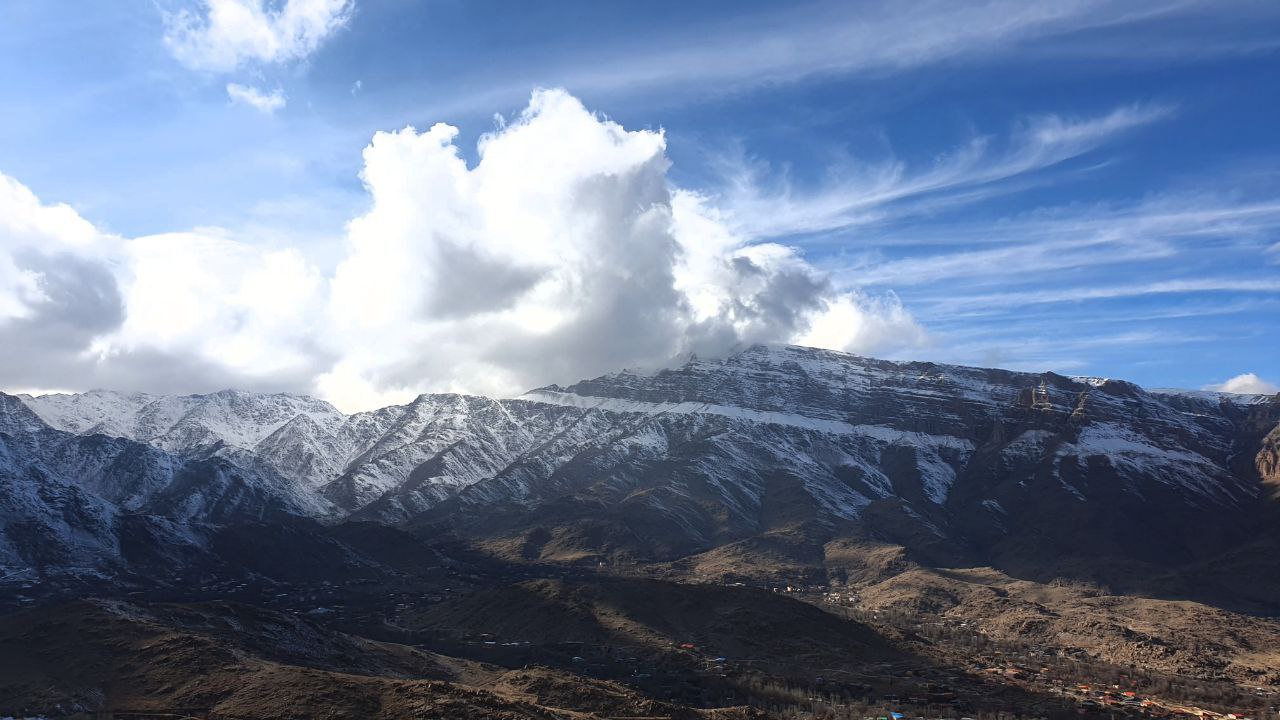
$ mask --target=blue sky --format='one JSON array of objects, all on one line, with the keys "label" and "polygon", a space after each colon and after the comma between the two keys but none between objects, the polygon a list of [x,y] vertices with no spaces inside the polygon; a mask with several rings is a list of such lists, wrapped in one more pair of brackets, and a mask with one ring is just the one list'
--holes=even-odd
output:
[{"label": "blue sky", "polygon": [[[1280,381],[1280,82],[1280,6],[1268,2],[844,3],[495,2],[367,0],[59,2],[12,0],[0,7],[0,172],[16,189],[3,249],[12,255],[0,332],[51,319],[71,329],[0,368],[0,384],[11,389],[82,389],[97,384],[159,390],[206,390],[224,383],[319,392],[350,408],[392,401],[422,390],[457,389],[499,393],[696,351],[715,352],[754,340],[806,342],[882,356],[1129,378],[1147,386],[1205,387],[1251,372],[1262,379],[1232,387],[1262,389]],[[578,236],[586,187],[604,176],[638,177],[610,203],[655,203],[677,226],[659,239],[602,247]],[[432,287],[449,288],[451,261],[495,283],[497,304],[435,302]],[[83,282],[68,274],[77,261],[102,270],[97,302],[114,308],[98,321],[57,289]],[[538,214],[537,164],[615,151],[619,159],[574,165]],[[438,122],[457,128],[445,142],[472,173],[437,168],[426,131]],[[92,228],[95,240],[82,242],[40,220],[65,205]],[[559,252],[577,272],[607,272],[629,291],[582,291],[591,276],[546,269]],[[381,305],[338,317],[365,298],[404,267],[404,290]],[[600,234],[634,236],[638,220],[593,209]],[[494,333],[526,335],[525,352],[457,339]],[[490,147],[531,161],[483,168],[478,144],[496,136]],[[288,268],[278,289],[245,280],[272,262]],[[174,292],[200,313],[158,313],[153,303]],[[625,153],[595,129],[606,117],[627,134]],[[415,136],[389,135],[385,154],[365,152],[375,134],[408,127]],[[555,89],[570,100],[526,109],[538,88]],[[351,351],[395,334],[383,358]],[[530,131],[550,154],[520,145],[521,123]],[[716,266],[722,256],[755,268],[746,274]],[[192,274],[163,285],[165,262]],[[527,360],[538,353],[580,356],[580,361]],[[526,241],[520,227],[542,228],[550,239]],[[676,199],[651,196],[649,174]],[[218,14],[234,11],[244,22],[219,25]],[[552,319],[548,307],[582,305]],[[598,122],[580,124],[579,104]]]}]

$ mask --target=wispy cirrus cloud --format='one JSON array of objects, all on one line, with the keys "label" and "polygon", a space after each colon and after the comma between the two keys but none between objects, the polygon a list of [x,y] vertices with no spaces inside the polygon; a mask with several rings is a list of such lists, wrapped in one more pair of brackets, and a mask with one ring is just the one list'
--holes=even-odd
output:
[{"label": "wispy cirrus cloud", "polygon": [[[1169,376],[1178,375],[1173,358],[1212,358],[1219,348],[1269,343],[1271,318],[1280,306],[1280,281],[1265,258],[1273,237],[1280,233],[1280,203],[1225,193],[1154,197],[1129,204],[1052,207],[997,221],[958,220],[890,225],[864,241],[870,246],[854,259],[834,260],[828,265],[838,285],[855,288],[893,288],[930,332],[936,343],[934,356],[948,361],[1023,369],[1050,368],[1062,371],[1106,367],[1105,363],[1162,365]],[[1192,375],[1184,383],[1195,388],[1203,383]],[[1229,174],[1219,180],[1231,185]]]},{"label": "wispy cirrus cloud", "polygon": [[[859,284],[905,287],[961,280],[970,292],[949,296],[956,306],[972,303],[1044,302],[1118,296],[1098,284],[1106,277],[1093,276],[1094,285],[1063,290],[1041,288],[1026,292],[985,295],[972,294],[996,284],[1009,286],[1034,273],[1072,270],[1144,262],[1144,278],[1160,272],[1181,273],[1177,264],[1161,269],[1151,261],[1187,258],[1208,253],[1264,256],[1267,239],[1280,229],[1280,202],[1178,196],[1148,200],[1130,206],[1047,208],[1024,217],[986,223],[954,223],[942,228],[901,228],[879,241],[882,248],[903,247],[915,250],[910,256],[893,258],[868,256],[840,265],[840,272],[856,279]],[[1263,293],[1275,289],[1280,281],[1236,275],[1217,279],[1199,277],[1188,280],[1172,277],[1156,282],[1122,284],[1115,290],[1129,295],[1235,289]]]},{"label": "wispy cirrus cloud", "polygon": [[1273,294],[1280,293],[1280,280],[1254,279],[1242,279],[1227,277],[1180,279],[1145,283],[1096,286],[1080,286],[1051,289],[994,293],[948,298],[944,303],[953,311],[986,307],[1023,307],[1030,305],[1141,297],[1141,296],[1220,292]]},{"label": "wispy cirrus cloud", "polygon": [[[1100,148],[1125,132],[1172,116],[1176,110],[1172,105],[1134,104],[1116,108],[1104,115],[1086,118],[1068,118],[1053,114],[1023,118],[1000,148],[992,136],[980,136],[939,158],[932,166],[918,170],[896,160],[870,165],[854,163],[829,169],[829,181],[814,189],[797,189],[782,175],[780,180],[768,180],[779,175],[764,164],[743,159],[728,163],[726,183],[717,201],[742,235],[764,238],[823,232],[878,222],[920,210],[920,205],[971,203],[1017,187],[993,187],[1003,182],[1050,168]],[[905,208],[895,206],[916,203]]]},{"label": "wispy cirrus cloud", "polygon": [[[918,169],[899,161],[860,166],[852,162],[832,170],[826,183],[805,187],[768,179],[772,169],[762,163],[739,163],[715,198],[735,229],[744,236],[785,239],[808,249],[827,253],[821,264],[840,288],[894,291],[930,331],[934,357],[960,362],[1068,369],[1087,366],[1085,359],[1150,347],[1177,347],[1225,339],[1237,341],[1258,331],[1248,324],[1200,325],[1196,333],[1170,332],[1171,319],[1211,316],[1255,317],[1271,299],[1280,299],[1280,281],[1268,274],[1280,225],[1280,204],[1269,197],[1256,177],[1225,172],[1195,190],[1148,196],[1138,200],[1036,207],[1008,216],[989,216],[990,200],[1037,186],[1048,186],[1105,167],[1107,144],[1176,115],[1177,107],[1169,104],[1129,104],[1095,117],[1044,115],[1021,119],[1006,139],[983,135],[944,155],[931,166]],[[1057,331],[1067,323],[1074,333],[1108,338],[1095,348],[1076,338],[1065,341]],[[1097,162],[1082,162],[1092,152]]]},{"label": "wispy cirrus cloud", "polygon": [[555,85],[599,97],[643,97],[649,102],[681,104],[715,98],[735,98],[784,86],[840,79],[880,80],[941,67],[980,67],[1031,61],[1061,62],[1063,58],[1169,62],[1263,53],[1280,47],[1280,36],[1266,30],[1280,14],[1275,8],[1248,0],[1140,0],[1124,3],[1089,0],[1036,3],[1001,0],[955,3],[933,1],[838,3],[810,1],[768,4],[764,10],[739,12],[663,27],[661,34],[639,33],[598,43],[586,36],[554,36],[538,53],[517,57],[517,68],[496,60],[461,69],[456,91],[413,106],[413,116],[476,113],[514,102],[533,85]]},{"label": "wispy cirrus cloud", "polygon": [[[641,46],[612,42],[616,54],[593,52],[589,62],[580,62],[558,74],[556,80],[583,89],[701,86],[720,92],[802,81],[818,76],[879,76],[902,73],[944,62],[977,62],[1000,58],[1011,52],[1068,53],[1074,56],[1142,57],[1144,44],[1106,36],[1103,31],[1146,25],[1154,54],[1166,55],[1174,47],[1184,47],[1188,53],[1242,53],[1237,32],[1236,43],[1206,43],[1207,27],[1197,19],[1223,16],[1223,3],[1196,1],[1141,0],[1120,4],[1094,0],[1068,0],[1052,3],[1029,3],[1006,0],[990,0],[975,3],[915,2],[842,3],[825,6],[803,3],[780,6],[766,13],[740,15],[711,27],[695,26]],[[1276,47],[1277,40],[1262,33],[1244,52]]]}]

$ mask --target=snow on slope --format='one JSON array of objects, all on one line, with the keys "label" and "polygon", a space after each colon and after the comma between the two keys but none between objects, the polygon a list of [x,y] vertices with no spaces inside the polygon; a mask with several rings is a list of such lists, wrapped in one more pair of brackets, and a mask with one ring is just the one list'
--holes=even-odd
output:
[{"label": "snow on slope", "polygon": [[[252,471],[266,469],[308,487],[314,487],[342,470],[353,449],[341,433],[349,418],[326,402],[295,394],[259,394],[229,390],[204,395],[158,396],[97,390],[82,394],[56,394],[22,398],[26,404],[52,427],[84,435],[95,433],[131,439],[185,457],[219,455]],[[300,504],[318,509],[324,504],[302,491],[294,492]]]},{"label": "snow on slope", "polygon": [[651,415],[672,414],[704,414],[768,424],[784,425],[837,434],[853,434],[856,426],[836,420],[807,417],[801,414],[760,410],[701,402],[669,402],[663,403],[604,397],[593,397],[549,390],[535,390],[520,396],[520,400],[561,406],[621,413],[630,413]]},{"label": "snow on slope", "polygon": [[1136,474],[1157,479],[1162,482],[1177,485],[1207,496],[1232,495],[1241,492],[1241,488],[1232,483],[1227,471],[1200,454],[1180,449],[1160,446],[1158,439],[1150,439],[1130,429],[1114,423],[1098,423],[1084,428],[1075,442],[1063,445],[1057,451],[1059,455],[1102,456],[1114,465],[1122,466]]},{"label": "snow on slope", "polygon": [[346,416],[327,403],[307,396],[288,394],[259,394],[230,390],[203,395],[169,396],[118,393],[104,390],[95,390],[81,394],[54,394],[23,398],[24,402],[52,427],[80,434],[98,433],[141,441],[169,450],[184,451],[195,445],[208,445],[221,442],[233,447],[251,449],[287,423],[299,417],[306,417],[326,432],[335,433],[346,421]]},{"label": "snow on slope", "polygon": [[1236,393],[1206,390],[1191,390],[1171,388],[1149,388],[1146,392],[1157,395],[1169,395],[1208,401],[1216,404],[1224,402],[1242,406],[1259,405],[1274,399],[1275,395]]},{"label": "snow on slope", "polygon": [[[508,401],[449,394],[421,396],[409,404],[346,416],[326,403],[302,396],[226,392],[169,398],[106,392],[23,398],[49,424],[78,433],[100,433],[139,440],[183,458],[223,458],[247,470],[290,480],[267,488],[307,513],[324,514],[329,503],[365,518],[398,522],[457,496],[463,503],[535,502],[567,495],[588,495],[622,503],[642,492],[645,503],[688,519],[688,503],[717,503],[745,525],[755,521],[779,491],[779,478],[791,478],[822,513],[853,520],[877,500],[898,499],[931,524],[943,523],[957,483],[992,482],[965,477],[974,456],[993,449],[1002,459],[996,472],[1035,473],[1039,463],[1106,455],[1123,486],[1150,494],[1153,481],[1177,492],[1240,498],[1243,489],[1225,468],[1233,451],[1235,421],[1217,400],[1193,394],[1148,393],[1123,381],[880,360],[806,348],[757,346],[723,359],[691,359],[680,367],[651,373],[619,372],[566,387],[550,386]],[[962,497],[994,501],[985,488],[968,488]],[[1061,486],[1086,500],[1086,493],[1058,477]],[[999,505],[1014,514],[1017,504],[1005,496]]]},{"label": "snow on slope", "polygon": [[15,574],[31,580],[43,576],[68,575],[106,577],[123,566],[122,538],[129,537],[137,544],[143,536],[151,538],[161,555],[198,544],[200,540],[172,520],[123,512],[121,507],[95,492],[94,486],[110,484],[100,476],[104,461],[123,440],[103,446],[92,438],[83,438],[50,428],[16,397],[0,394],[0,576]]},{"label": "snow on slope", "polygon": [[[931,501],[940,504],[945,501],[947,493],[956,476],[956,470],[940,456],[939,449],[962,456],[974,450],[972,441],[957,437],[899,430],[881,425],[853,424],[832,419],[808,417],[800,414],[747,408],[700,402],[672,402],[662,403],[612,398],[591,397],[549,390],[537,390],[522,395],[519,399],[546,404],[618,413],[654,416],[671,415],[709,415],[750,424],[775,425],[834,435],[852,435],[884,445],[908,446],[916,449],[925,491]],[[865,498],[849,500],[846,496],[842,501],[827,502],[828,507],[838,511],[851,505],[861,507],[869,501]],[[814,485],[810,489],[823,498],[834,496],[827,487]],[[846,459],[849,464],[860,462],[855,455]]]},{"label": "snow on slope", "polygon": [[[4,433],[14,476],[35,477],[80,489],[126,512],[164,515],[182,521],[222,522],[237,519],[261,519],[285,516],[332,516],[334,508],[314,491],[254,463],[237,463],[205,447],[181,454],[124,437],[105,435],[98,431],[109,418],[98,416],[85,418],[77,425],[87,429],[82,435],[51,427],[29,407],[30,399],[0,394],[0,433]],[[95,412],[104,407],[100,397],[89,399]],[[156,405],[154,399],[142,408]]]}]

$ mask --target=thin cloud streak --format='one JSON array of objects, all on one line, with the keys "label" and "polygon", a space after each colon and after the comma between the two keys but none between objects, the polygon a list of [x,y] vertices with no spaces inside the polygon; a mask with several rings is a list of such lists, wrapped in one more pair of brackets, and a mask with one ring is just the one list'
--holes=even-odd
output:
[{"label": "thin cloud streak", "polygon": [[1195,206],[1196,199],[1170,199],[1145,202],[1130,208],[1106,210],[1095,207],[1046,211],[1027,218],[981,225],[953,225],[927,233],[906,230],[875,242],[881,248],[897,246],[919,249],[940,246],[977,247],[981,249],[883,261],[873,258],[842,264],[834,272],[860,285],[905,287],[948,280],[961,280],[971,287],[992,278],[1006,285],[1011,277],[1042,270],[1093,267],[1167,258],[1199,250],[1205,239],[1217,239],[1243,252],[1263,252],[1263,238],[1280,228],[1280,203],[1262,202]]},{"label": "thin cloud streak", "polygon": [[[1242,54],[1239,45],[1228,42],[1207,44],[1199,18],[1229,16],[1223,5],[1248,6],[1239,2],[1145,0],[1119,5],[1098,0],[1071,0],[1049,4],[993,0],[982,3],[919,2],[915,3],[842,4],[836,12],[810,3],[714,24],[689,24],[683,34],[671,31],[658,38],[646,35],[631,42],[610,42],[607,47],[577,46],[565,58],[550,64],[532,55],[518,68],[478,67],[464,76],[458,94],[405,108],[403,114],[415,117],[460,116],[518,103],[532,86],[561,86],[581,95],[647,97],[662,103],[738,95],[768,88],[830,78],[884,78],[943,64],[1001,62],[1016,57],[1069,53],[1073,58],[1141,57],[1146,46],[1121,33],[1119,39],[1104,40],[1095,33],[1104,29],[1152,28],[1153,24],[1174,22],[1195,29],[1153,48],[1152,57],[1166,59],[1171,42],[1182,48],[1181,60]],[[1250,45],[1250,53],[1280,47],[1280,41],[1269,39]],[[1260,26],[1255,17],[1247,27]]]},{"label": "thin cloud streak", "polygon": [[1145,328],[1083,337],[1068,337],[1012,331],[1008,332],[979,332],[956,334],[941,333],[938,337],[942,344],[935,360],[956,364],[986,367],[998,367],[1011,370],[1033,372],[1051,371],[1072,374],[1097,366],[1099,357],[1109,353],[1125,353],[1137,348],[1147,351],[1151,349],[1217,342],[1220,338],[1204,334],[1170,332],[1162,328]]},{"label": "thin cloud streak", "polygon": [[1118,285],[1103,287],[1077,287],[1055,290],[996,293],[948,299],[943,302],[954,308],[1042,304],[1125,298],[1153,295],[1215,292],[1280,293],[1280,280],[1242,280],[1230,278],[1203,278],[1190,280],[1169,280],[1136,285]]},{"label": "thin cloud streak", "polygon": [[[1136,2],[1122,6],[1097,0],[1078,0],[1048,4],[997,0],[978,4],[930,2],[848,6],[837,13],[815,13],[813,8],[758,16],[734,25],[715,29],[701,27],[667,45],[620,48],[622,61],[596,56],[589,62],[575,62],[575,69],[556,75],[558,81],[580,90],[658,87],[673,88],[695,84],[724,92],[802,81],[815,76],[888,75],[949,61],[988,59],[1053,38],[1072,36],[1071,47],[1087,55],[1090,42],[1077,42],[1080,31],[1126,26],[1208,11],[1216,5],[1206,2]],[[1110,55],[1111,48],[1099,48]]]},{"label": "thin cloud streak", "polygon": [[286,106],[287,100],[282,90],[278,89],[268,92],[263,91],[257,88],[234,83],[230,83],[225,87],[229,98],[234,103],[248,106],[260,112],[267,114],[273,114]]},{"label": "thin cloud streak", "polygon": [[1210,293],[1201,297],[1193,297],[1191,306],[1177,306],[1158,310],[1140,311],[1102,306],[1092,308],[1090,313],[1082,315],[1072,306],[1057,303],[1023,306],[987,306],[956,311],[945,307],[945,301],[922,300],[919,307],[931,307],[930,326],[942,333],[970,328],[973,320],[1000,317],[1000,331],[1011,331],[1035,330],[1050,322],[1056,329],[1077,328],[1086,331],[1096,328],[1100,323],[1115,324],[1211,317],[1253,312],[1280,310],[1280,299],[1255,298],[1251,300],[1220,302]]},{"label": "thin cloud streak", "polygon": [[748,237],[771,238],[830,231],[887,220],[890,214],[888,206],[914,199],[962,204],[986,199],[1002,190],[985,186],[1053,167],[1097,149],[1119,134],[1172,116],[1176,110],[1170,105],[1132,105],[1120,107],[1101,117],[1071,120],[1053,114],[1025,119],[1012,135],[1003,153],[992,153],[990,136],[978,137],[938,161],[932,168],[912,173],[900,160],[869,167],[836,168],[830,173],[838,179],[813,192],[796,191],[786,180],[775,190],[765,187],[766,167],[741,160],[731,166],[731,175],[718,201],[738,232]]}]

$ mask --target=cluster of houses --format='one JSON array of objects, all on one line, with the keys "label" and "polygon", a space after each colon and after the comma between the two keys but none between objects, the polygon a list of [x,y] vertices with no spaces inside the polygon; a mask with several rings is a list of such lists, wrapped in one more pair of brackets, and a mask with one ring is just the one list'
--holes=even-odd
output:
[{"label": "cluster of houses", "polygon": [[860,600],[859,595],[853,591],[845,590],[832,590],[824,593],[822,597],[824,603],[833,605],[846,606],[855,606],[859,604]]},{"label": "cluster of houses", "polygon": [[[1048,668],[1043,667],[1038,670],[1010,662],[986,668],[987,673],[1047,687],[1051,690],[1075,700],[1083,710],[1155,718],[1200,718],[1206,720],[1253,720],[1253,714],[1246,712],[1221,712],[1195,706],[1142,695],[1137,689],[1116,684],[1076,683],[1053,679],[1048,676]],[[1259,688],[1255,695],[1266,698],[1270,693]]]},{"label": "cluster of houses", "polygon": [[1135,691],[1122,689],[1118,684],[1109,687],[1086,684],[1079,684],[1072,693],[1080,700],[1082,707],[1097,709],[1128,710],[1145,716],[1166,718],[1191,717],[1218,720],[1253,720],[1247,713],[1223,713],[1191,705],[1170,702],[1154,698],[1145,698]]}]

